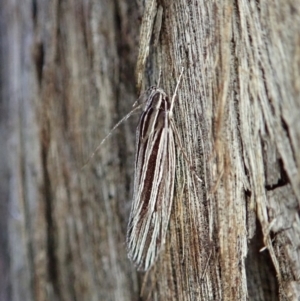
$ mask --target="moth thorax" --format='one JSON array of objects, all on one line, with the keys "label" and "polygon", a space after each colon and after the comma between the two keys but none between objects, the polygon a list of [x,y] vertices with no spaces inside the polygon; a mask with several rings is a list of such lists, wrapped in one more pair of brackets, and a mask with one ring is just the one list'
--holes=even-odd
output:
[{"label": "moth thorax", "polygon": [[162,102],[163,101],[162,94],[158,92],[156,92],[153,96],[149,105],[149,107],[154,108],[152,109],[157,110],[161,108]]}]

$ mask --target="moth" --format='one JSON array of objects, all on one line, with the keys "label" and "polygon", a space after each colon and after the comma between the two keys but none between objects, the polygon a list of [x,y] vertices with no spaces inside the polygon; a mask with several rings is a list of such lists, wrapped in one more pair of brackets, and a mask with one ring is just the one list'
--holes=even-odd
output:
[{"label": "moth", "polygon": [[174,102],[182,73],[182,70],[174,94],[171,100],[162,88],[155,87],[151,87],[144,109],[139,121],[136,132],[136,154],[135,165],[134,188],[132,205],[127,232],[127,244],[128,256],[136,266],[138,270],[147,271],[153,264],[157,258],[160,251],[165,242],[172,206],[174,191],[176,155],[175,150],[175,133],[172,118]]},{"label": "moth", "polygon": [[[183,72],[182,68],[172,99],[170,99],[163,89],[154,86],[150,88],[146,94],[146,98],[142,104],[134,105],[134,109],[130,112],[116,124],[107,136],[103,139],[84,166],[85,167],[94,156],[101,146],[117,127],[124,121],[128,119],[135,110],[139,109],[141,105],[144,105],[144,109],[141,115],[136,132],[136,149],[134,187],[132,205],[127,230],[127,235],[126,239],[128,255],[129,259],[134,263],[138,270],[145,271],[149,270],[153,265],[164,245],[168,228],[172,206],[174,193],[175,171],[176,158],[175,145],[175,139],[177,140],[182,153],[185,159],[191,167],[190,162],[183,148],[173,120],[173,112],[174,102]],[[202,180],[195,174],[200,181]]]}]

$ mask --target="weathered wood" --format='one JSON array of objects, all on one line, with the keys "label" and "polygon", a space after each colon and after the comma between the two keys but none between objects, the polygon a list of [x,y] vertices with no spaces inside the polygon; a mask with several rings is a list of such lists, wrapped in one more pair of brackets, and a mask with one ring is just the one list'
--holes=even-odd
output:
[{"label": "weathered wood", "polygon": [[[187,1],[145,0],[136,4],[129,0],[66,1],[23,1],[21,5],[12,0],[1,0],[0,5],[1,88],[0,161],[0,300],[146,300],[296,300],[300,297],[299,220],[300,180],[299,172],[300,156],[300,66],[300,19],[300,1]],[[171,96],[182,66],[185,70],[175,105],[175,121],[186,152],[203,182],[198,182],[178,147],[175,193],[167,241],[154,267],[147,274],[137,273],[127,258],[125,242],[126,230],[132,195],[136,115],[124,124],[106,143],[86,167],[82,167],[99,143],[118,120],[128,112],[137,96],[135,91],[155,83],[161,71],[161,85]],[[162,17],[154,17],[157,11]]]},{"label": "weathered wood", "polygon": [[15,1],[2,1],[1,6],[2,88],[2,140],[7,140],[1,156],[2,167],[1,196],[3,205],[1,230],[4,249],[1,253],[1,296],[1,300],[134,300],[138,294],[137,276],[126,255],[125,242],[126,225],[131,197],[129,178],[133,170],[134,135],[125,135],[124,131],[135,132],[132,123],[127,123],[121,136],[117,133],[105,145],[93,162],[86,169],[80,170],[93,150],[125,110],[129,110],[136,97],[134,90],[134,70],[137,56],[138,32],[138,10],[134,3],[122,1],[118,3],[107,1],[23,1],[21,5]]}]

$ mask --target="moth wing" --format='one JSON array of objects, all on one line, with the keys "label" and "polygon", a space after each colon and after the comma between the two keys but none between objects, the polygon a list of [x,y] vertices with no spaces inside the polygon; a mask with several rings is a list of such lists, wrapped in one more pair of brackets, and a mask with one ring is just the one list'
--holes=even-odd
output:
[{"label": "moth wing", "polygon": [[165,126],[151,133],[145,142],[139,141],[136,163],[136,170],[135,174],[133,202],[128,226],[127,241],[128,255],[139,270],[147,270],[152,266],[158,255],[164,243],[169,222],[172,204],[174,188],[175,166],[175,144],[173,132],[169,126]]}]

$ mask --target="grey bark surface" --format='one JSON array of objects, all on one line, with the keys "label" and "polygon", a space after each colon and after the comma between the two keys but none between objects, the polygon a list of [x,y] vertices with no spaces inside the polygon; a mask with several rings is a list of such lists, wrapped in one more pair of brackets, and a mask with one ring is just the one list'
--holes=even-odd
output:
[{"label": "grey bark surface", "polygon": [[[153,0],[137,1],[26,1],[0,0],[0,83],[1,87],[0,146],[0,301],[81,300],[298,300],[300,296],[300,232],[299,209],[300,191],[299,156],[300,139],[300,1],[178,1]],[[88,164],[82,168],[97,146],[119,119],[129,112],[140,91],[160,80],[160,86],[172,97],[182,66],[184,71],[175,105],[174,118],[184,148],[193,166],[189,166],[178,146],[175,190],[167,240],[154,267],[146,273],[138,273],[127,258],[125,240],[132,195],[135,143],[135,127],[139,117],[135,114],[106,141]],[[193,168],[203,181],[198,181]]]}]

